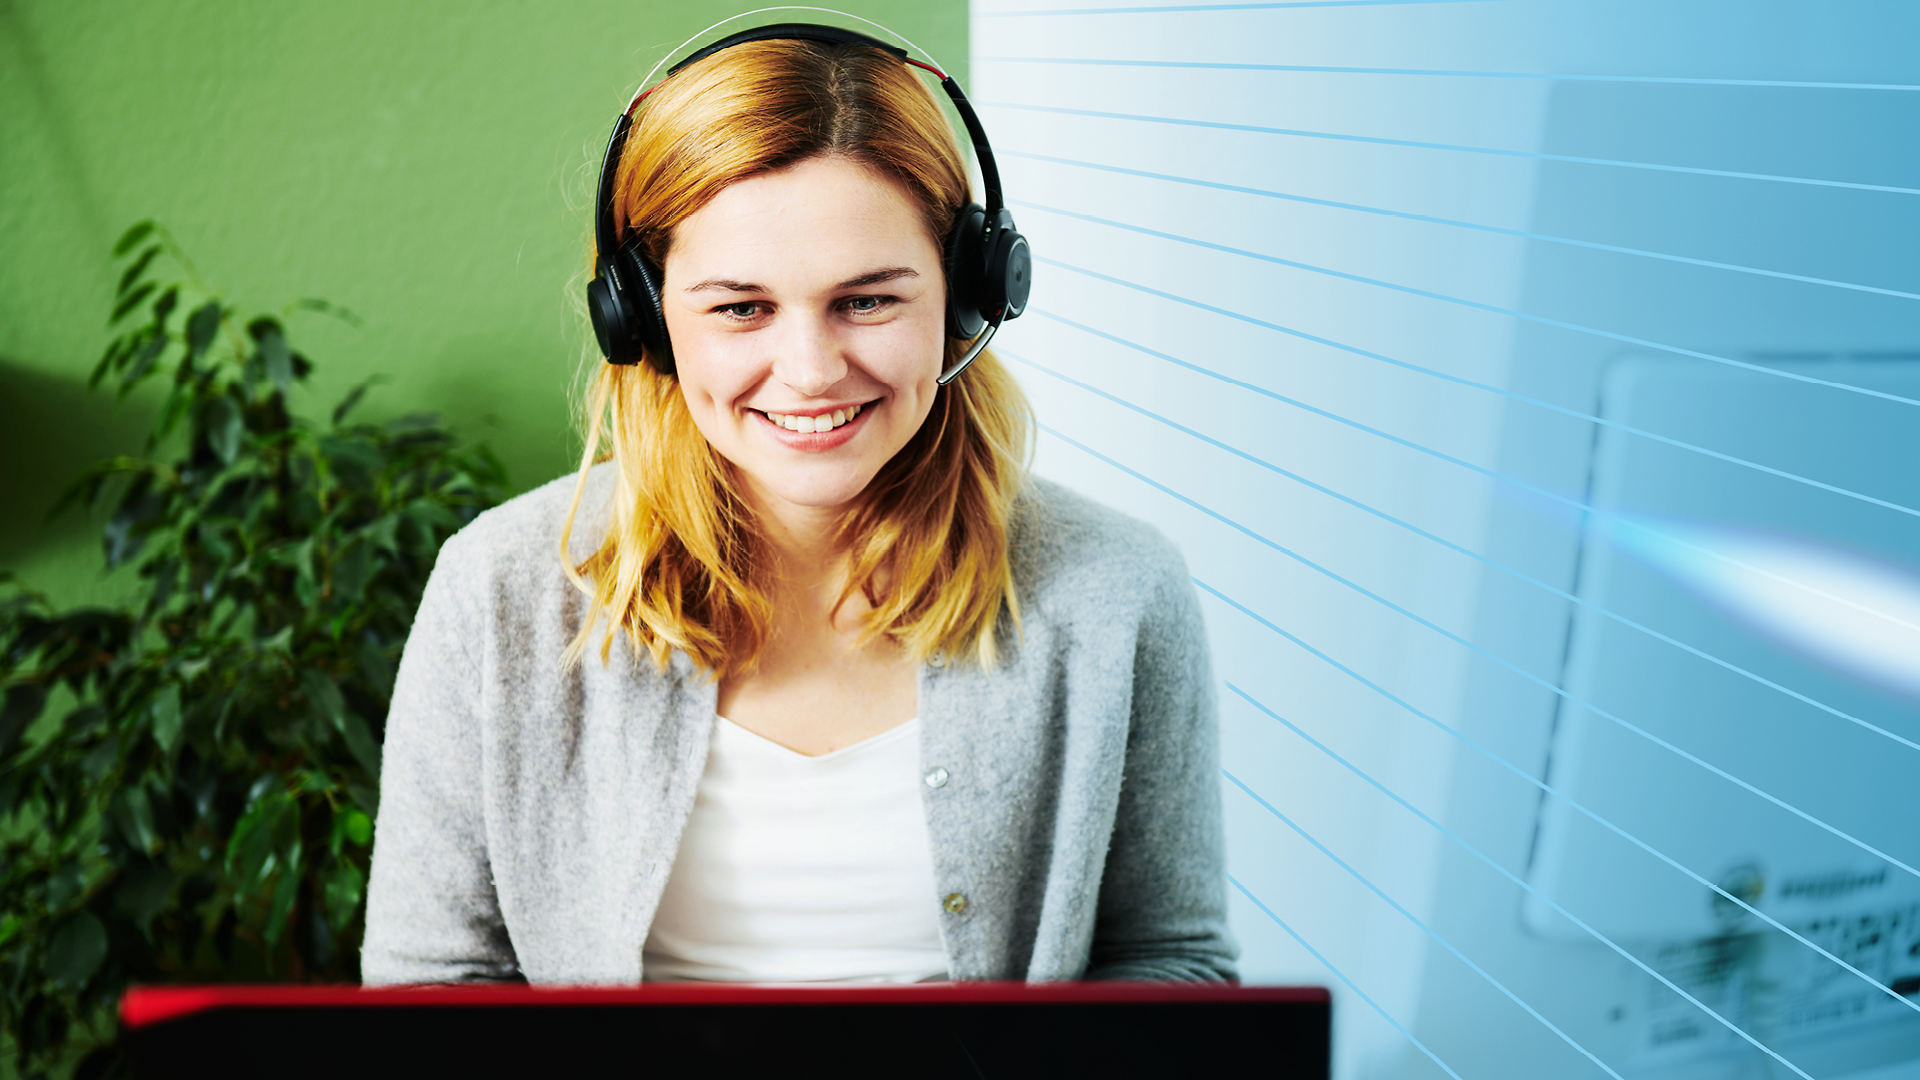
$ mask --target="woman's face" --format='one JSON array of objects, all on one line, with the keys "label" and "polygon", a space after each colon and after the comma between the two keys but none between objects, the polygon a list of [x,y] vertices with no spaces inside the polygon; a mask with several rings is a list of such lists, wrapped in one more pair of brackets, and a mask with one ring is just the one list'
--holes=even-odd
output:
[{"label": "woman's face", "polygon": [[889,178],[843,158],[821,157],[735,182],[677,228],[664,264],[663,305],[683,395],[693,419],[709,443],[736,467],[762,508],[832,508],[852,500],[923,425],[933,403],[944,341],[945,290],[940,252],[905,190]]}]

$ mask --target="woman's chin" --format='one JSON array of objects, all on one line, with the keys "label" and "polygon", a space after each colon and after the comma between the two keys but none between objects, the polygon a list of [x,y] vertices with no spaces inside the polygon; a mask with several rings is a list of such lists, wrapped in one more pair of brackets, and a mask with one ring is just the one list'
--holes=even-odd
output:
[{"label": "woman's chin", "polygon": [[858,499],[864,492],[873,477],[864,474],[857,476],[825,476],[753,477],[751,481],[760,509],[777,513],[784,509],[803,511],[829,511],[841,509]]}]

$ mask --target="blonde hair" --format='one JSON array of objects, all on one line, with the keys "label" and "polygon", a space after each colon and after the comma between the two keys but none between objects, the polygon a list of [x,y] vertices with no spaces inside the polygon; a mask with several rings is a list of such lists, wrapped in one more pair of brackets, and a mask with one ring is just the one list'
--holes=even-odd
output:
[{"label": "blonde hair", "polygon": [[[636,661],[644,648],[664,670],[672,651],[681,650],[717,678],[750,669],[771,632],[770,559],[727,461],[713,450],[696,427],[674,378],[646,363],[602,366],[586,394],[582,467],[560,542],[568,576],[591,599],[564,662],[574,664],[595,644],[606,663],[616,628],[627,631]],[[655,266],[663,265],[675,228],[727,186],[748,176],[828,154],[860,163],[903,185],[941,249],[970,193],[964,162],[932,94],[906,65],[874,48],[777,40],[737,45],[673,75],[647,97],[617,166],[614,200],[622,237],[634,233]],[[891,638],[917,663],[940,651],[992,666],[998,658],[1001,619],[1017,630],[1018,608],[1006,539],[1027,463],[1032,420],[1024,395],[1003,365],[989,351],[937,394],[925,424],[879,472],[841,518],[837,539],[848,555],[849,574],[834,611],[858,592],[871,607],[860,641]],[[610,523],[598,549],[575,567],[567,553],[590,467],[610,458],[615,470]],[[942,369],[962,356],[967,342],[948,340]]]}]

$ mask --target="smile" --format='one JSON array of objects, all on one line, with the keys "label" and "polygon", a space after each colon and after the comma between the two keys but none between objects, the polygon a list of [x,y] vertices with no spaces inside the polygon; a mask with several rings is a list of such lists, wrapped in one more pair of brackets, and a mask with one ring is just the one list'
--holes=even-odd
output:
[{"label": "smile", "polygon": [[847,408],[810,416],[764,412],[765,416],[773,423],[788,430],[804,434],[830,431],[849,422],[859,415],[864,406],[856,404]]}]

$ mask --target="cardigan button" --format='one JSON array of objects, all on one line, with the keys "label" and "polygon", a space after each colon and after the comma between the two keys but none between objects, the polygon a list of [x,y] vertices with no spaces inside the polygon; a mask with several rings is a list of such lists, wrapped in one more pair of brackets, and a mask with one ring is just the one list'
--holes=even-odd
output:
[{"label": "cardigan button", "polygon": [[928,659],[929,666],[936,668],[945,668],[948,662],[946,654],[943,650],[936,650]]},{"label": "cardigan button", "polygon": [[942,767],[936,767],[925,774],[924,781],[931,788],[940,788],[946,785],[950,777],[949,771]]},{"label": "cardigan button", "polygon": [[943,907],[946,912],[953,914],[958,914],[965,910],[968,901],[964,894],[955,892],[947,895],[943,900]]}]

